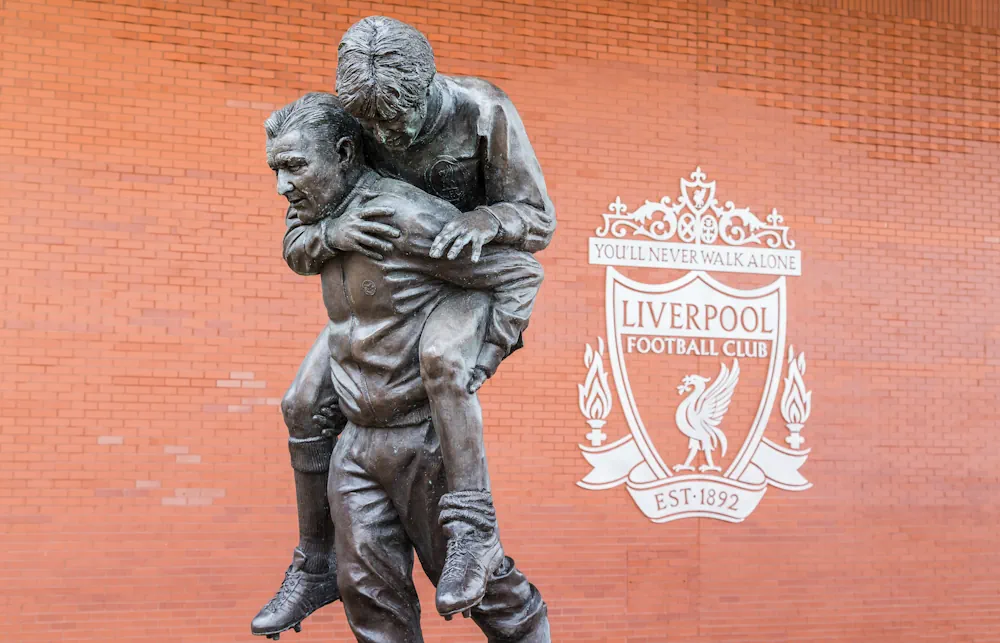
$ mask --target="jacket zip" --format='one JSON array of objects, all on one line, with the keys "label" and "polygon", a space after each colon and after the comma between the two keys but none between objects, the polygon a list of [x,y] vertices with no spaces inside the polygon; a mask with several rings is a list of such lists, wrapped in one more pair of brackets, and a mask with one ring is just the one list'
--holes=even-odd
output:
[{"label": "jacket zip", "polygon": [[[357,322],[354,305],[349,290],[347,282],[347,274],[346,260],[342,258],[341,263],[342,281],[346,303],[350,313],[350,319],[348,340],[352,359],[354,359],[354,341],[353,337]],[[367,379],[362,369],[358,368],[358,374],[365,400],[372,418],[377,421],[378,417],[371,401]]]}]

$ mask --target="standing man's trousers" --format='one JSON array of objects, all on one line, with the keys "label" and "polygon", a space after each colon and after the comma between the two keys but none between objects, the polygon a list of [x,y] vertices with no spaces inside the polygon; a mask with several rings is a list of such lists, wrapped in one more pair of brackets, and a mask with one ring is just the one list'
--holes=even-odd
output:
[{"label": "standing man's trousers", "polygon": [[[447,538],[439,524],[439,499],[448,491],[438,437],[429,420],[409,427],[380,429],[359,427],[349,422],[335,448],[330,470],[329,497],[335,532],[335,545],[338,563],[338,583],[350,626],[358,641],[366,643],[420,643],[423,639],[420,628],[420,608],[412,577],[414,548],[428,577],[436,585],[445,559]],[[471,614],[491,643],[548,643],[550,639],[546,607],[539,593],[508,557],[489,583],[484,600]]]}]

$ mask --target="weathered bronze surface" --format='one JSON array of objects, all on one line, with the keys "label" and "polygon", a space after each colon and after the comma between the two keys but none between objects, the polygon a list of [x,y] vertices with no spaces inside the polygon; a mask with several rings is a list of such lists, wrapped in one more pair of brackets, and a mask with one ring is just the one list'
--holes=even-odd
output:
[{"label": "weathered bronze surface", "polygon": [[320,275],[330,322],[317,339],[282,403],[297,491],[300,539],[281,590],[253,621],[252,632],[275,638],[317,609],[341,597],[352,629],[358,641],[420,641],[419,606],[412,582],[413,549],[437,590],[436,608],[446,619],[459,612],[472,617],[491,641],[549,641],[546,607],[539,593],[505,555],[499,539],[483,443],[482,413],[476,391],[521,342],[543,274],[532,253],[547,247],[556,223],[539,166],[515,109],[503,92],[484,80],[436,75],[432,50],[423,35],[404,23],[376,16],[356,23],[344,36],[339,49],[337,96],[314,92],[275,112],[266,122],[268,163],[276,174],[278,192],[288,200],[284,253],[287,264],[300,275]]}]

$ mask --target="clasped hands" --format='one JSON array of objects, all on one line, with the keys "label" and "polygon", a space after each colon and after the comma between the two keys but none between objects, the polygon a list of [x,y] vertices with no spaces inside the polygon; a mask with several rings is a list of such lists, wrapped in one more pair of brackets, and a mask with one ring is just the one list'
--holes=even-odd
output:
[{"label": "clasped hands", "polygon": [[[394,249],[391,240],[401,237],[401,231],[392,225],[375,221],[379,217],[391,216],[394,212],[390,207],[363,207],[351,210],[334,219],[325,219],[321,225],[326,242],[330,247],[343,252],[356,252],[379,262]],[[492,215],[483,209],[476,209],[462,214],[444,226],[433,242],[429,251],[430,257],[436,259],[446,255],[448,260],[455,260],[466,247],[470,248],[472,262],[478,262],[484,246],[494,240],[500,232],[499,221]],[[467,389],[470,394],[475,393],[489,377],[494,374],[504,356],[501,347],[485,342],[470,375]],[[374,198],[375,194],[368,194],[364,200]]]},{"label": "clasped hands", "polygon": [[[326,242],[335,249],[346,252],[358,252],[375,260],[381,260],[394,249],[391,240],[399,237],[401,233],[399,229],[391,225],[374,221],[379,217],[391,216],[394,212],[390,207],[363,207],[351,210],[336,218],[324,220]],[[429,254],[436,259],[446,255],[449,260],[455,260],[467,246],[471,248],[471,262],[478,262],[484,246],[494,240],[500,232],[499,221],[485,209],[475,209],[460,215],[444,226],[432,243]],[[368,193],[363,200],[368,201],[378,195]]]}]

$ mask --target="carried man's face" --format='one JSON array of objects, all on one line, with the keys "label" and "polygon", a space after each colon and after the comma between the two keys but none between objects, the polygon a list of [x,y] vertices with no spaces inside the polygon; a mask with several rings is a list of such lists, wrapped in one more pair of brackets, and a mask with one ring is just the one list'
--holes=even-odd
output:
[{"label": "carried man's face", "polygon": [[345,194],[344,173],[338,171],[338,161],[330,143],[321,140],[315,128],[304,127],[287,131],[268,141],[267,148],[268,165],[275,171],[277,182],[277,192],[288,200],[290,212],[307,224],[315,223],[323,218],[326,209]]},{"label": "carried man's face", "polygon": [[428,102],[424,100],[417,105],[403,110],[392,119],[384,120],[378,120],[358,118],[363,128],[377,141],[386,147],[395,150],[402,150],[408,148],[416,138],[422,127],[427,114]]}]

